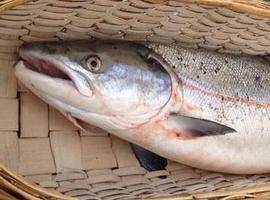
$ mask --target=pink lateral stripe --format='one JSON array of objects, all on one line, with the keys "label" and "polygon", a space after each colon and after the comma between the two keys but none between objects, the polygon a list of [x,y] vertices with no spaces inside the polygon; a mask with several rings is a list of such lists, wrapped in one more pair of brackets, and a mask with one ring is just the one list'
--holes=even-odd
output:
[{"label": "pink lateral stripe", "polygon": [[258,103],[256,100],[248,99],[240,97],[235,97],[225,96],[212,92],[208,91],[193,85],[185,82],[182,82],[183,87],[192,90],[197,91],[205,95],[213,97],[220,99],[225,102],[232,102],[236,103],[239,102],[245,104],[247,104],[249,106],[254,106],[258,107],[267,108],[270,106],[270,103]]}]

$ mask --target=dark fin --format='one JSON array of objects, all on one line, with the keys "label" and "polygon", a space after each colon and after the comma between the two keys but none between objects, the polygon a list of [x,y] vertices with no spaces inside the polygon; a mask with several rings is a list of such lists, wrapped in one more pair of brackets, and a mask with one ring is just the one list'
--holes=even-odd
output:
[{"label": "dark fin", "polygon": [[213,121],[191,117],[178,114],[171,114],[171,115],[168,119],[168,124],[170,128],[178,129],[181,131],[179,132],[184,131],[192,134],[195,136],[204,136],[219,135],[223,135],[228,133],[232,133],[236,132],[234,129],[222,124]]},{"label": "dark fin", "polygon": [[143,167],[148,171],[151,171],[164,170],[167,165],[167,160],[164,158],[156,154],[141,147],[137,145],[133,144],[131,144],[131,146],[138,160],[142,166]]}]

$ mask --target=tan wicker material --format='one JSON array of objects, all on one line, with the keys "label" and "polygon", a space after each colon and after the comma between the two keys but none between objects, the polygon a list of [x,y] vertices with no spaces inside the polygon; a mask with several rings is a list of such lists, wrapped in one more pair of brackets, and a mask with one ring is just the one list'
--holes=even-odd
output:
[{"label": "tan wicker material", "polygon": [[[255,1],[251,1],[246,5],[237,1],[219,1],[215,3],[223,7],[210,6],[214,1],[193,1],[205,4],[193,4],[180,1],[168,1],[159,4],[151,3],[139,0],[122,0],[68,1],[59,0],[51,1],[40,0],[15,7],[5,12],[0,16],[0,38],[5,41],[0,42],[2,48],[0,57],[9,60],[11,56],[5,54],[16,51],[16,47],[23,42],[48,40],[52,41],[60,39],[66,40],[71,39],[91,39],[96,38],[105,39],[153,41],[167,43],[178,43],[197,48],[200,47],[212,49],[222,52],[257,54],[264,55],[269,53],[270,39],[270,13],[269,4],[263,3],[259,3],[255,4]],[[245,8],[245,5],[251,13],[258,13],[258,15],[237,12],[229,9],[230,7],[235,8]],[[268,15],[268,17],[263,17],[263,15]]]},{"label": "tan wicker material", "polygon": [[147,172],[140,166],[127,142],[105,134],[100,129],[93,129],[91,134],[99,134],[103,136],[94,136],[80,131],[72,125],[58,112],[44,103],[32,94],[22,85],[16,82],[12,67],[16,61],[16,53],[19,46],[25,42],[38,41],[49,41],[83,39],[108,39],[173,43],[194,48],[205,48],[223,53],[262,55],[270,55],[270,4],[265,1],[207,0],[75,0],[39,0],[35,1],[23,0],[5,0],[0,2],[0,163],[0,199],[102,199],[106,200],[123,199],[151,199],[155,198],[171,200],[190,199],[242,199],[247,198],[270,199],[270,174],[242,176],[209,172],[170,162],[166,170],[154,172]]}]

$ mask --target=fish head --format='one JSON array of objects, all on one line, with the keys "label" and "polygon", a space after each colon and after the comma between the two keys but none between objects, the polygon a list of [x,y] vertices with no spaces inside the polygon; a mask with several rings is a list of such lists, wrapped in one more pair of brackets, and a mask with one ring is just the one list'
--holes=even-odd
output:
[{"label": "fish head", "polygon": [[59,110],[78,126],[83,121],[105,129],[112,129],[112,127],[123,128],[130,127],[131,125],[143,123],[160,111],[170,98],[171,92],[171,80],[170,76],[156,60],[147,59],[149,49],[140,45],[128,43],[76,41],[74,42],[52,43],[31,43],[23,45],[18,52],[23,62],[18,63],[15,70],[16,75],[21,82],[38,96],[46,102]]},{"label": "fish head", "polygon": [[[117,65],[128,66],[136,66],[135,65],[143,67],[145,63],[144,62],[140,63],[142,61],[129,45],[118,45],[114,43],[102,43],[96,42],[88,43],[84,41],[75,41],[77,42],[61,43],[31,43],[23,45],[20,49],[19,54],[28,68],[33,70],[50,76],[54,78],[58,78],[72,81],[81,94],[90,97],[95,90],[100,93],[104,93],[103,84],[99,76],[106,77],[112,76],[110,69],[114,67],[117,71]],[[121,76],[124,74],[115,73],[113,78],[118,78],[117,75]],[[107,81],[112,81],[112,79],[107,79]]]}]

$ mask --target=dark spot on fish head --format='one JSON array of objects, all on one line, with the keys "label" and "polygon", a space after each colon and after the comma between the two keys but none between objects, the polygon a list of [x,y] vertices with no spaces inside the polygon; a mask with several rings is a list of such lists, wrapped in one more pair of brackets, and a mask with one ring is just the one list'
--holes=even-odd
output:
[{"label": "dark spot on fish head", "polygon": [[229,63],[228,60],[223,61],[227,64]]},{"label": "dark spot on fish head", "polygon": [[198,75],[195,77],[198,79],[201,77]]}]

